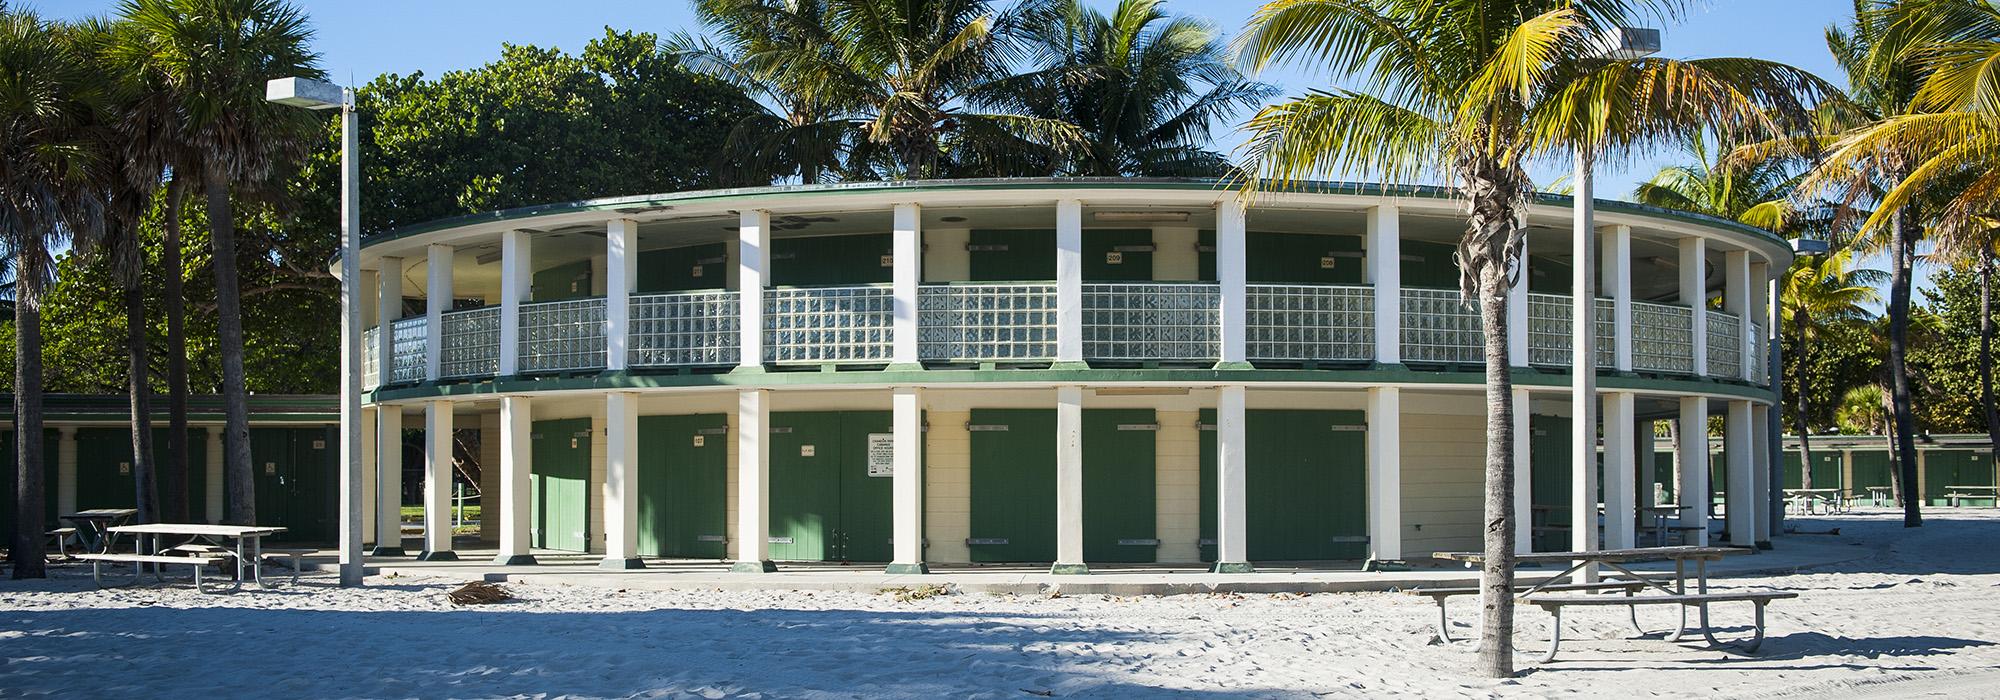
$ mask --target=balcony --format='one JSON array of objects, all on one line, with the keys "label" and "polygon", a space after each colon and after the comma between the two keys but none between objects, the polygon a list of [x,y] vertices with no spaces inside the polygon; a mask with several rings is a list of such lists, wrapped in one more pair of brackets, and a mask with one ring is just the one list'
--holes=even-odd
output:
[{"label": "balcony", "polygon": [[[1054,283],[959,283],[923,285],[918,294],[918,356],[928,365],[1046,366],[1057,356],[1057,289]],[[1116,365],[1209,365],[1221,358],[1220,290],[1214,283],[1090,283],[1082,286],[1082,347],[1085,361]],[[1265,365],[1365,364],[1375,359],[1375,290],[1365,285],[1247,284],[1244,329],[1247,359]],[[894,294],[886,285],[765,289],[764,362],[779,367],[877,368],[891,363]],[[627,364],[632,369],[688,371],[739,365],[738,291],[704,291],[631,296]],[[520,308],[518,362],[523,375],[594,373],[606,368],[606,302],[601,298],[523,304]],[[1404,288],[1401,295],[1400,352],[1409,366],[1474,369],[1483,362],[1483,338],[1476,310],[1462,303],[1456,290]],[[1658,376],[1693,374],[1693,308],[1635,301],[1632,305],[1632,368]],[[499,373],[501,309],[490,307],[442,313],[439,378],[449,381],[486,379]],[[391,357],[380,362],[379,327],[364,333],[364,384],[369,387],[418,384],[426,378],[427,319],[418,316],[389,323]],[[1528,317],[1529,365],[1553,370],[1569,367],[1572,301],[1565,295],[1529,294]],[[1742,376],[1745,360],[1741,343],[1747,325],[1731,314],[1705,309],[1708,374],[1728,379]],[[1598,298],[1594,318],[1599,366],[1612,366],[1613,302]],[[1766,378],[1759,342],[1749,366],[1753,382]]]}]

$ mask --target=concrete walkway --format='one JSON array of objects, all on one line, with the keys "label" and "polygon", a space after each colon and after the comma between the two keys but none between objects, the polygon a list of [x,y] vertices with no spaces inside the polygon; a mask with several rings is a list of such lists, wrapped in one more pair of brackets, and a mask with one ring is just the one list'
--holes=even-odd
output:
[{"label": "concrete walkway", "polygon": [[[1449,564],[1415,561],[1411,571],[1363,572],[1357,563],[1331,563],[1324,566],[1265,566],[1250,574],[1211,574],[1195,565],[1102,565],[1087,576],[1056,576],[1039,566],[936,566],[929,575],[894,575],[883,573],[879,564],[780,563],[777,573],[731,574],[728,563],[710,560],[648,559],[644,570],[611,570],[596,568],[601,556],[537,550],[538,566],[502,566],[493,564],[494,549],[462,549],[459,562],[421,562],[408,558],[370,558],[368,575],[443,577],[474,580],[655,590],[828,590],[873,591],[888,587],[947,584],[969,593],[1152,595],[1215,593],[1297,593],[1391,591],[1414,587],[1468,586],[1477,584],[1477,570]],[[1766,575],[1834,564],[1867,556],[1871,552],[1833,538],[1798,535],[1777,538],[1772,550],[1732,557],[1709,565],[1711,577]],[[1523,583],[1541,580],[1561,571],[1553,568],[1523,568],[1518,573]],[[1671,563],[1633,566],[1640,573],[1671,573]],[[313,568],[332,568],[332,551],[312,557]]]}]

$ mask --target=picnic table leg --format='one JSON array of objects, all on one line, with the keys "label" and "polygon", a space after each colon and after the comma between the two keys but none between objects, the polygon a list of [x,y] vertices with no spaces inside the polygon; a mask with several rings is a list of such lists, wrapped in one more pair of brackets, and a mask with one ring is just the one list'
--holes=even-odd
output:
[{"label": "picnic table leg", "polygon": [[[1712,644],[1716,643],[1711,630],[1708,603],[1699,603],[1699,620],[1704,637]],[[1705,596],[1708,592],[1708,583],[1706,573],[1706,558],[1696,559],[1698,594]]]},{"label": "picnic table leg", "polygon": [[252,537],[250,543],[251,547],[252,559],[249,564],[251,568],[253,577],[256,583],[260,587],[266,587],[261,578],[261,537]]},{"label": "picnic table leg", "polygon": [[1755,653],[1761,645],[1765,634],[1765,608],[1768,601],[1762,600],[1753,600],[1755,607],[1755,619],[1754,636],[1750,643],[1742,649],[1746,653]]},{"label": "picnic table leg", "polygon": [[[1685,595],[1685,559],[1675,559],[1675,570],[1676,582],[1675,595]],[[1687,626],[1687,612],[1685,606],[1680,606],[1679,615],[1679,622],[1675,630],[1665,641],[1677,642],[1682,638]]]},{"label": "picnic table leg", "polygon": [[244,564],[245,566],[244,553],[245,547],[244,538],[238,536],[237,540],[236,573],[236,580],[239,587],[245,582],[244,572]]},{"label": "picnic table leg", "polygon": [[1548,648],[1544,656],[1540,659],[1540,663],[1546,664],[1553,662],[1558,653],[1561,630],[1560,606],[1545,607],[1552,615],[1551,629]]},{"label": "picnic table leg", "polygon": [[1445,598],[1438,596],[1435,600],[1438,608],[1437,631],[1442,642],[1449,643],[1454,641],[1451,637],[1449,630],[1449,625],[1445,605]]}]

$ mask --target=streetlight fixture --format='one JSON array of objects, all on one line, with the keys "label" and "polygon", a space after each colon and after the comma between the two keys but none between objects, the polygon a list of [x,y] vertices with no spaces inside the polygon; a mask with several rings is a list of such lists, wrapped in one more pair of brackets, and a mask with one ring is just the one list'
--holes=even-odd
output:
[{"label": "streetlight fixture", "polygon": [[341,361],[340,418],[340,520],[339,569],[341,586],[359,586],[363,583],[362,527],[362,480],[360,434],[360,374],[362,355],[359,341],[361,320],[357,286],[359,281],[360,197],[358,133],[354,89],[307,78],[294,77],[269,80],[265,96],[268,102],[314,110],[340,109],[341,115],[341,210],[340,297],[342,313],[340,328]]}]

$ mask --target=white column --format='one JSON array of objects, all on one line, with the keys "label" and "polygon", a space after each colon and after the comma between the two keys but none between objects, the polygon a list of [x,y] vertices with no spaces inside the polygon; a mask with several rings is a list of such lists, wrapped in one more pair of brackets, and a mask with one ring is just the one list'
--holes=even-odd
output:
[{"label": "white column", "polygon": [[1753,434],[1751,402],[1744,400],[1733,400],[1728,402],[1725,424],[1726,479],[1728,484],[1724,507],[1729,542],[1736,546],[1754,546],[1756,515],[1755,506],[1755,483],[1753,471]]},{"label": "white column", "polygon": [[1215,269],[1219,285],[1220,358],[1218,368],[1247,367],[1247,261],[1246,204],[1240,197],[1232,197],[1218,205],[1216,211]]},{"label": "white column", "polygon": [[1698,376],[1708,375],[1707,358],[1706,307],[1707,309],[1705,239],[1691,236],[1679,239],[1679,280],[1678,303],[1692,308],[1692,345],[1693,375]]},{"label": "white column", "polygon": [[1217,560],[1214,569],[1215,573],[1250,573],[1253,569],[1247,557],[1246,437],[1245,429],[1246,388],[1241,385],[1219,387],[1217,400],[1216,513]]},{"label": "white column", "polygon": [[450,245],[432,244],[427,247],[426,335],[425,376],[428,381],[435,382],[441,378],[443,334],[442,313],[451,310],[453,299],[453,264],[454,249]]},{"label": "white column", "polygon": [[424,494],[425,533],[424,549],[418,559],[427,561],[448,561],[457,559],[452,546],[453,519],[452,504],[454,478],[454,425],[451,402],[434,400],[425,403],[425,423],[426,454]]},{"label": "white column", "polygon": [[[1763,341],[1762,335],[1753,324],[1766,324],[1770,317],[1771,280],[1768,262],[1748,262],[1746,286],[1749,290],[1749,304],[1743,322],[1746,352],[1744,363],[1747,369],[1753,364],[1753,358],[1760,362],[1768,360],[1768,347]],[[1746,377],[1754,383],[1763,384],[1764,380],[1756,375],[1755,371],[1746,372]],[[1760,433],[1767,429],[1765,423],[1760,422],[1756,428]],[[1769,460],[1760,457],[1757,461],[1761,464]],[[1763,330],[1768,331],[1770,326],[1765,325]]]},{"label": "white column", "polygon": [[403,294],[404,264],[402,259],[385,257],[380,262],[382,268],[378,278],[377,300],[379,325],[377,340],[378,376],[378,386],[388,386],[393,383],[394,353],[394,334],[391,326],[403,317]]},{"label": "white column", "polygon": [[[740,359],[738,371],[762,371],[764,355],[764,290],[768,283],[770,215],[766,210],[745,210],[740,213],[737,252],[737,273],[739,297],[739,337]],[[767,550],[767,545],[759,544],[757,548],[759,552]],[[762,443],[764,439],[760,435],[757,442]]]},{"label": "white column", "polygon": [[[520,327],[520,305],[530,299],[533,271],[531,238],[529,232],[518,230],[508,230],[501,233],[501,286],[498,377],[515,376],[519,371]],[[524,548],[521,556],[527,556]]]},{"label": "white column", "polygon": [[[500,491],[498,500],[499,550],[494,563],[500,565],[530,565],[538,563],[530,551],[532,444],[532,407],[530,398],[522,396],[506,396],[501,399],[500,431]],[[483,512],[482,519],[494,517]]]},{"label": "white column", "polygon": [[206,430],[205,463],[207,478],[206,485],[206,511],[210,523],[221,523],[224,518],[225,497],[224,454],[222,433],[223,427],[211,427]]},{"label": "white column", "polygon": [[1400,443],[1400,389],[1395,387],[1369,388],[1367,402],[1367,482],[1368,534],[1371,545],[1371,559],[1377,561],[1401,560]]},{"label": "white column", "polygon": [[916,387],[896,387],[892,393],[892,538],[893,559],[886,572],[892,574],[928,574],[924,554],[924,537],[922,524],[924,499],[923,482],[923,410],[921,393]]},{"label": "white column", "polygon": [[630,297],[636,289],[639,253],[638,246],[637,222],[629,219],[612,219],[606,224],[606,304],[605,308],[606,368],[612,372],[627,369],[629,359]]},{"label": "white column", "polygon": [[1082,226],[1081,203],[1076,200],[1065,199],[1057,202],[1056,241],[1057,332],[1056,363],[1083,363],[1082,326]]},{"label": "white column", "polygon": [[1683,508],[1678,515],[1681,526],[1698,527],[1684,542],[1693,545],[1706,545],[1708,541],[1708,518],[1710,502],[1709,469],[1709,445],[1707,435],[1708,414],[1707,399],[1698,397],[1685,397],[1680,400],[1678,427],[1680,443],[1676,446],[1680,471],[1676,485],[1676,503]]},{"label": "white column", "polygon": [[1082,456],[1083,392],[1080,386],[1057,386],[1056,527],[1057,557],[1051,572],[1057,574],[1090,574],[1083,554],[1083,519]]},{"label": "white column", "polygon": [[637,552],[639,455],[638,442],[638,394],[631,392],[614,391],[606,394],[606,463],[604,519],[606,538],[606,556],[600,563],[600,568],[625,570],[645,568]]},{"label": "white column", "polygon": [[[53,457],[55,476],[57,483],[57,516],[73,513],[77,511],[76,427],[72,426],[57,427],[59,438],[57,452]],[[44,459],[48,460],[52,456],[44,454]],[[16,439],[23,439],[22,435],[17,434]],[[9,498],[16,497],[10,494]],[[48,478],[46,471],[44,477]]]},{"label": "white column", "polygon": [[376,440],[376,409],[370,407],[362,409],[355,436],[358,445],[359,467],[362,474],[361,487],[361,509],[359,518],[362,528],[363,541],[372,547],[377,541],[377,519],[375,515],[375,506],[377,498],[375,479],[375,456],[372,448]]},{"label": "white column", "polygon": [[1772,533],[1769,512],[1771,508],[1772,472],[1769,456],[1772,433],[1768,429],[1770,408],[1760,404],[1751,404],[1751,461],[1752,465],[1754,528],[1753,540],[1761,548],[1768,548]]},{"label": "white column", "polygon": [[376,510],[377,526],[377,541],[372,556],[403,556],[400,514],[402,486],[402,432],[404,428],[404,416],[400,406],[382,405],[377,408],[376,454],[377,486]]},{"label": "white column", "polygon": [[1400,264],[1400,214],[1398,205],[1385,203],[1369,209],[1366,216],[1366,245],[1367,279],[1373,289],[1375,362],[1384,365],[1400,364]]},{"label": "white column", "polygon": [[1532,418],[1531,395],[1527,389],[1516,387],[1512,393],[1514,417],[1513,447],[1515,524],[1516,553],[1531,553],[1533,544],[1532,471]]},{"label": "white column", "polygon": [[920,368],[919,325],[918,310],[923,258],[920,206],[916,204],[897,204],[893,211],[892,253],[893,309],[891,366],[910,370]]},{"label": "white column", "polygon": [[769,425],[770,401],[768,390],[750,389],[738,392],[737,420],[738,518],[738,559],[731,569],[735,572],[760,573],[776,571],[769,555]]},{"label": "white column", "polygon": [[1632,345],[1631,248],[1630,226],[1614,225],[1602,229],[1601,266],[1601,290],[1612,299],[1614,324],[1613,345],[1613,369],[1624,374],[1633,371]]},{"label": "white column", "polygon": [[[1593,223],[1593,189],[1588,157],[1579,156],[1577,160],[1572,228],[1572,294],[1571,491],[1571,551],[1599,550],[1597,505],[1598,463],[1598,398],[1595,385],[1596,372],[1594,274],[1596,232]],[[1577,581],[1593,581],[1596,577],[1595,566],[1588,566],[1578,572]]]},{"label": "white column", "polygon": [[1742,331],[1735,340],[1738,344],[1741,370],[1737,376],[1724,378],[1750,380],[1751,356],[1754,347],[1750,324],[1754,318],[1752,307],[1752,285],[1750,274],[1749,255],[1747,251],[1730,251],[1725,254],[1725,279],[1724,302],[1727,312],[1738,317]]},{"label": "white column", "polygon": [[1605,511],[1604,546],[1608,549],[1622,549],[1636,547],[1636,527],[1635,397],[1634,393],[1615,391],[1603,394],[1603,423],[1604,441],[1603,464],[1603,494]]},{"label": "white column", "polygon": [[1507,307],[1508,335],[1508,350],[1510,365],[1517,368],[1530,367],[1529,321],[1529,291],[1531,266],[1525,236],[1523,247],[1518,263],[1517,281],[1509,291]]}]

